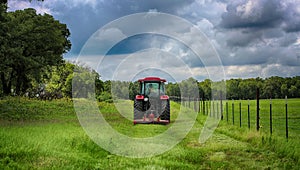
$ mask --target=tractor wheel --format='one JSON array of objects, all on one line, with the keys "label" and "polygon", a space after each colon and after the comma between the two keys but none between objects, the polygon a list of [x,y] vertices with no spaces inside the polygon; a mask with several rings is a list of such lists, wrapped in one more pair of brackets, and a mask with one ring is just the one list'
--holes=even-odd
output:
[{"label": "tractor wheel", "polygon": [[134,100],[134,120],[138,119],[142,119],[144,115],[143,108],[143,104],[142,102],[144,101],[140,101]]},{"label": "tractor wheel", "polygon": [[169,100],[165,100],[167,101],[163,101],[162,104],[162,112],[161,117],[160,115],[161,120],[168,120],[170,123],[170,104]]}]

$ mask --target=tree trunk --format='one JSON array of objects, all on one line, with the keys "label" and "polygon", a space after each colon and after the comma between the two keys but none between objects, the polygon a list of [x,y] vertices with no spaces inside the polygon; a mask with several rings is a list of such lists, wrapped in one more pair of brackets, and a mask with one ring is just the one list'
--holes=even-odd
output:
[{"label": "tree trunk", "polygon": [[18,70],[16,76],[17,76],[16,83],[16,92],[15,90],[16,94],[16,95],[20,95],[21,93],[21,88],[23,83],[22,78],[23,75],[22,75],[21,71]]},{"label": "tree trunk", "polygon": [[9,95],[10,93],[11,87],[11,83],[9,80],[7,83],[7,79],[6,81],[5,76],[3,72],[1,72],[0,79],[1,77],[2,86],[2,90],[5,95]]}]

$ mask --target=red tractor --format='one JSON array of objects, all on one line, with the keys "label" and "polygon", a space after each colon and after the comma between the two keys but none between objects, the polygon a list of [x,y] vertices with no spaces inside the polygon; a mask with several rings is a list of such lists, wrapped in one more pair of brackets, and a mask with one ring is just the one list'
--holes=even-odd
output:
[{"label": "red tractor", "polygon": [[165,93],[165,84],[164,84],[167,80],[156,77],[146,77],[146,78],[138,80],[140,84],[140,93],[135,97],[134,104],[134,119],[133,123],[136,124],[166,124],[170,123],[170,103],[169,98]]}]

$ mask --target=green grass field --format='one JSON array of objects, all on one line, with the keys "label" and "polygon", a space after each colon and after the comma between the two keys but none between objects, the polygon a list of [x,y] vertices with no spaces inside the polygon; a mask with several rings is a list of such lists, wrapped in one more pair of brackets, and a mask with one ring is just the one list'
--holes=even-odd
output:
[{"label": "green grass field", "polygon": [[[238,123],[233,126],[225,121],[221,121],[218,127],[210,139],[205,144],[201,144],[197,141],[206,117],[199,113],[196,122],[191,130],[185,138],[177,145],[172,149],[159,156],[147,158],[129,158],[113,155],[96,145],[85,133],[79,123],[71,101],[63,100],[44,101],[30,100],[23,98],[5,98],[0,101],[0,169],[300,169],[300,145],[299,141],[291,137],[288,141],[279,134],[275,133],[272,137],[266,132],[262,131],[258,132],[254,129],[248,130],[247,126],[239,127]],[[173,125],[171,124],[166,126],[158,125],[141,125],[133,126],[132,122],[119,114],[113,104],[107,103],[99,103],[99,107],[106,120],[118,131],[126,135],[136,137],[148,137],[163,132]],[[172,120],[174,121],[180,109],[180,104],[172,102],[171,107]],[[295,125],[299,125],[295,127],[300,127],[299,123]],[[299,107],[296,103],[295,107]]]},{"label": "green grass field", "polygon": [[[285,107],[286,101],[281,99],[277,99],[269,100],[264,99],[260,101],[260,118],[259,120],[260,130],[266,133],[270,133],[270,103],[272,106],[272,134],[277,136],[286,137],[286,112]],[[241,105],[241,127],[248,127],[248,104],[249,106],[249,110],[250,126],[251,130],[255,130],[257,123],[257,115],[256,100],[230,100],[226,101],[223,101],[223,119],[229,124],[233,125],[240,126],[240,103]],[[300,99],[287,99],[288,109],[288,136],[293,139],[298,138],[300,141],[300,125],[299,127],[300,119]],[[220,116],[220,101],[206,101],[205,104],[206,108],[205,113],[212,116]],[[201,103],[200,113],[203,113],[203,104]],[[194,104],[192,101],[189,107],[194,108]]]}]

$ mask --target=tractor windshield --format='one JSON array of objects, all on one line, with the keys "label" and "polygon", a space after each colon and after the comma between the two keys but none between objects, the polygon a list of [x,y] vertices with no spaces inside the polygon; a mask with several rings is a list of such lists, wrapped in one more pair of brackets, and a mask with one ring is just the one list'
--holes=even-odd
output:
[{"label": "tractor windshield", "polygon": [[160,82],[145,82],[144,86],[145,90],[144,88],[145,92],[144,90],[145,93],[143,94],[150,96],[158,96],[164,94],[165,89],[164,88],[164,84]]}]

